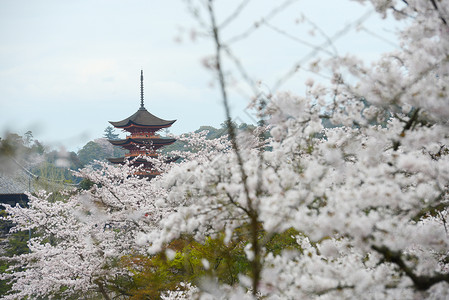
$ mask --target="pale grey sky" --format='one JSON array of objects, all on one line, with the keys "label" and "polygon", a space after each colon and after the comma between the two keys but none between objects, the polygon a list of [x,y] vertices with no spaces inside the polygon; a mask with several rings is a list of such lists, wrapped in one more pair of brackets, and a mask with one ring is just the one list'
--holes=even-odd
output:
[{"label": "pale grey sky", "polygon": [[[9,131],[21,134],[30,129],[41,142],[57,146],[62,145],[75,151],[88,141],[102,136],[108,121],[117,121],[132,115],[139,107],[140,68],[144,68],[145,84],[145,106],[150,112],[164,119],[178,119],[170,130],[176,134],[192,131],[203,125],[219,126],[224,119],[219,93],[211,75],[203,66],[204,59],[213,53],[212,41],[202,37],[198,24],[188,11],[185,1],[177,0],[77,0],[1,0],[0,5],[0,136]],[[372,9],[349,0],[298,0],[247,37],[230,44],[254,80],[261,80],[267,88],[272,88],[276,81],[284,76],[295,62],[299,61],[313,49],[293,39],[296,38],[318,45],[326,42],[326,38],[308,22],[312,22],[331,37]],[[383,23],[376,14],[370,14],[358,28],[352,28],[336,40],[333,47],[326,47],[327,52],[342,54],[351,52],[371,61],[380,53],[395,47],[367,32],[365,28],[393,42],[394,22]],[[251,0],[235,21],[223,29],[223,40],[227,41],[240,34],[285,1],[273,0]],[[235,119],[250,122],[245,109],[247,101],[240,92],[232,92],[231,105]],[[303,90],[303,82],[310,74],[301,71],[280,87],[300,94]],[[223,20],[242,0],[219,0],[217,4],[218,19]],[[278,33],[286,30],[291,38]]]}]

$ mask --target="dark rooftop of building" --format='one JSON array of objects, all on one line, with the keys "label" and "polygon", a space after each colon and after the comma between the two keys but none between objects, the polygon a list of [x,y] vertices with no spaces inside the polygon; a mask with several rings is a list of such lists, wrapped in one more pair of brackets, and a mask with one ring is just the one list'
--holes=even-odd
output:
[{"label": "dark rooftop of building", "polygon": [[124,128],[133,125],[139,126],[143,126],[156,129],[159,128],[163,128],[171,126],[176,120],[164,120],[159,118],[155,116],[149,112],[142,106],[138,111],[131,116],[121,121],[113,122],[114,121],[109,121],[114,127],[119,128]]},{"label": "dark rooftop of building", "polygon": [[108,122],[117,128],[125,128],[132,125],[144,127],[157,130],[163,128],[169,127],[177,120],[166,120],[159,118],[148,112],[144,105],[143,80],[143,70],[141,70],[140,83],[141,83],[140,90],[141,88],[140,106],[139,110],[135,113],[129,117],[121,121],[114,122],[110,121]]},{"label": "dark rooftop of building", "polygon": [[156,146],[161,145],[167,145],[175,142],[176,140],[177,139],[169,138],[157,138],[149,139],[151,138],[146,139],[134,138],[126,138],[128,139],[114,140],[109,140],[110,143],[117,146],[121,146],[126,145],[132,143],[140,145],[152,145]]}]

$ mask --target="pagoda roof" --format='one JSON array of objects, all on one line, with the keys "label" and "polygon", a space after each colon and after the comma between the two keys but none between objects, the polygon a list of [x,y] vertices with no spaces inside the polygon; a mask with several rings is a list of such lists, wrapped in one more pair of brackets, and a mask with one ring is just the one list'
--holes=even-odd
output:
[{"label": "pagoda roof", "polygon": [[147,138],[149,139],[141,138],[126,138],[128,139],[114,140],[109,140],[110,143],[116,146],[121,146],[128,145],[133,143],[135,144],[146,145],[150,144],[155,146],[162,145],[166,145],[174,143],[177,139],[169,138]]},{"label": "pagoda roof", "polygon": [[[134,157],[121,157],[117,158],[108,158],[108,161],[115,164],[124,164],[127,160],[129,161],[135,159],[135,163],[139,164],[140,163],[149,163],[147,162],[149,161],[142,157],[137,157],[137,159]],[[165,161],[165,163],[170,163],[175,161],[179,159],[181,157],[177,156],[173,156],[175,157],[168,157]]]},{"label": "pagoda roof", "polygon": [[148,163],[149,162],[147,159],[140,157],[119,157],[117,158],[108,158],[108,160],[109,162],[117,164],[117,163],[124,164],[126,160],[127,161],[135,160],[134,163],[140,164],[144,163]]},{"label": "pagoda roof", "polygon": [[118,158],[108,158],[108,160],[109,162],[117,164],[118,163],[123,164],[125,161],[125,157],[120,157]]},{"label": "pagoda roof", "polygon": [[164,120],[157,117],[150,113],[144,107],[140,107],[138,111],[129,117],[121,121],[114,122],[110,121],[108,122],[117,128],[123,128],[130,127],[133,125],[137,126],[157,129],[162,128],[169,127],[177,120]]}]

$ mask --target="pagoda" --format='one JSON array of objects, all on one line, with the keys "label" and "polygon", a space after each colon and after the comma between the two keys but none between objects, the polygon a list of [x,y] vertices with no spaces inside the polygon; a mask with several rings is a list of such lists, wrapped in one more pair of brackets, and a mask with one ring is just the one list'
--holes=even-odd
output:
[{"label": "pagoda", "polygon": [[129,132],[125,139],[115,140],[108,140],[112,145],[121,147],[129,151],[124,157],[107,159],[112,163],[117,164],[123,164],[129,160],[132,166],[142,166],[135,174],[140,176],[153,177],[160,173],[153,169],[151,163],[145,157],[151,157],[156,158],[158,155],[157,150],[164,146],[174,143],[177,139],[169,138],[163,138],[156,133],[163,128],[168,128],[177,120],[164,120],[157,117],[152,114],[144,107],[143,78],[143,71],[142,69],[140,78],[141,82],[140,89],[141,93],[140,102],[140,108],[132,115],[124,120],[115,122],[109,121],[114,127]]}]

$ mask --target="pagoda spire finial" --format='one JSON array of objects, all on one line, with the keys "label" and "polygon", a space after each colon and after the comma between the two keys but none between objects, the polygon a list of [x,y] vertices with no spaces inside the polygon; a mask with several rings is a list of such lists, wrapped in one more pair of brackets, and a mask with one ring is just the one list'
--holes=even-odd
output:
[{"label": "pagoda spire finial", "polygon": [[141,94],[140,101],[141,99],[141,104],[140,109],[145,109],[144,104],[144,95],[143,78],[143,69],[141,69],[141,74],[140,79],[141,83],[140,88]]}]

